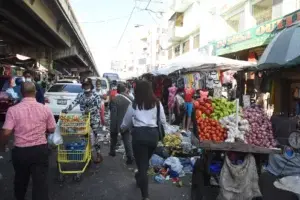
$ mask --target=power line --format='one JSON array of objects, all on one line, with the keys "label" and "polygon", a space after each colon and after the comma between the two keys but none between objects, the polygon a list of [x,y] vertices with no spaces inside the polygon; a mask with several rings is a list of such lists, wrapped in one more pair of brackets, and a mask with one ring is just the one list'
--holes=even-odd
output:
[{"label": "power line", "polygon": [[118,48],[121,42],[126,31],[131,19],[135,9],[136,8],[136,4],[135,4],[131,12],[125,27],[121,36],[118,42],[117,47]]},{"label": "power line", "polygon": [[149,0],[148,4],[147,5],[144,10],[147,10],[152,0]]},{"label": "power line", "polygon": [[148,13],[152,19],[156,24],[158,24],[155,18],[153,17],[155,16],[152,16],[151,12],[147,10]]}]

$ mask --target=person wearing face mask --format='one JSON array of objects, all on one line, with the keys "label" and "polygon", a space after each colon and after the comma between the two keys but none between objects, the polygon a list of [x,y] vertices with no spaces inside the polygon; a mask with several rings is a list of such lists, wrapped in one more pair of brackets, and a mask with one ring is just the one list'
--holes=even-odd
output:
[{"label": "person wearing face mask", "polygon": [[100,115],[101,119],[102,129],[105,131],[106,130],[105,125],[105,109],[104,100],[108,99],[107,98],[107,95],[103,89],[102,89],[101,85],[101,81],[102,80],[98,79],[96,81],[96,92],[100,95],[101,101]]},{"label": "person wearing face mask", "polygon": [[103,161],[103,158],[101,154],[100,147],[100,142],[98,139],[101,133],[100,130],[100,114],[101,100],[100,96],[97,92],[93,90],[94,88],[93,84],[91,79],[85,79],[82,84],[82,86],[83,92],[78,94],[74,101],[65,109],[61,111],[66,114],[78,105],[80,106],[80,111],[84,114],[90,113],[90,124],[93,131],[94,137],[94,142],[93,146],[96,152],[96,158],[94,161],[95,163],[99,163]]},{"label": "person wearing face mask", "polygon": [[41,88],[37,83],[33,81],[33,76],[31,72],[31,71],[28,70],[24,72],[23,75],[25,79],[25,82],[33,82],[35,84],[36,90],[36,101],[40,103],[45,104],[44,94]]},{"label": "person wearing face mask", "polygon": [[7,88],[6,92],[10,97],[12,99],[17,100],[18,99],[18,95],[14,90],[13,88],[15,87],[15,82],[12,78],[10,81],[10,85],[8,89]]}]

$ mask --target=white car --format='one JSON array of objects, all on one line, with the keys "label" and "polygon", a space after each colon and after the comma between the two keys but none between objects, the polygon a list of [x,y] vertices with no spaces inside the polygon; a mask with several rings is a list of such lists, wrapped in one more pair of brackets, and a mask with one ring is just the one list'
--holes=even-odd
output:
[{"label": "white car", "polygon": [[56,82],[57,83],[80,83],[76,80],[72,79],[61,79]]},{"label": "white car", "polygon": [[[49,89],[45,94],[45,101],[46,105],[50,108],[53,113],[54,117],[58,117],[63,109],[64,109],[73,102],[77,95],[82,92],[82,89],[81,84],[73,83],[57,83],[53,85],[52,85]],[[81,114],[79,105],[77,105],[74,109],[68,113]]]}]

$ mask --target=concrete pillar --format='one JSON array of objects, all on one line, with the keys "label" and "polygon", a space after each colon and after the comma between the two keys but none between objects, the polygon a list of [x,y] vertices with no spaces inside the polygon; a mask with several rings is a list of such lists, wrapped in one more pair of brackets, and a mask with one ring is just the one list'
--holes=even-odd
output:
[{"label": "concrete pillar", "polygon": [[41,59],[37,59],[37,62],[41,64],[41,65],[49,70],[52,70],[53,68],[53,60],[48,58],[39,58]]}]

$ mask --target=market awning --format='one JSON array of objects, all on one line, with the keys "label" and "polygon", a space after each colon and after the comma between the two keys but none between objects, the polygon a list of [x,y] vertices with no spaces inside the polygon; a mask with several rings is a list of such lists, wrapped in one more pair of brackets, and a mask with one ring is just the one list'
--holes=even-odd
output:
[{"label": "market awning", "polygon": [[252,63],[250,62],[231,59],[222,57],[214,56],[207,56],[198,51],[192,51],[194,52],[189,52],[169,61],[166,68],[159,69],[152,72],[153,75],[167,75],[175,72],[181,70],[191,71],[200,70],[230,70],[228,69],[235,70],[240,70],[251,67],[256,67],[256,63]]},{"label": "market awning", "polygon": [[300,50],[299,48],[300,44],[299,40],[300,34],[300,23],[298,22],[291,27],[284,30],[275,37],[267,47],[259,60],[258,64],[258,68],[261,69],[273,68],[288,67],[298,66],[300,63]]}]

